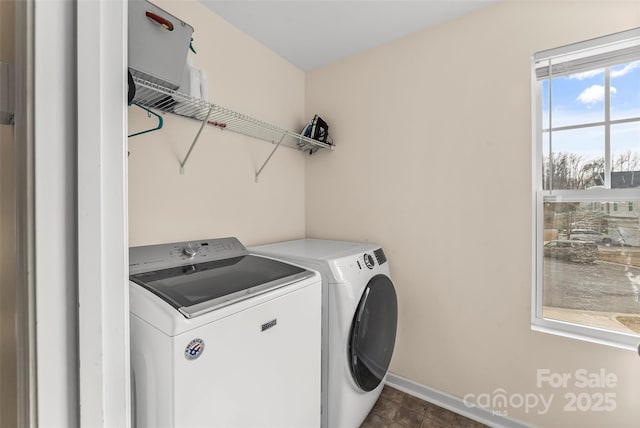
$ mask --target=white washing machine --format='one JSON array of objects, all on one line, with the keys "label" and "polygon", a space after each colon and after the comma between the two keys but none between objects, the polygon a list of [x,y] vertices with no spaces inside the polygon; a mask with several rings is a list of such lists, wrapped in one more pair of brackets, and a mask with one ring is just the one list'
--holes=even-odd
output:
[{"label": "white washing machine", "polygon": [[133,414],[135,427],[319,427],[321,423],[321,280],[319,274],[308,269],[252,254],[235,238],[225,238],[130,248],[130,311]]},{"label": "white washing machine", "polygon": [[323,291],[322,389],[322,427],[337,428],[354,428],[361,424],[375,403],[383,387],[395,344],[397,321],[397,301],[394,287],[390,278],[389,267],[384,251],[378,245],[338,241],[304,239],[250,248],[252,252],[271,256],[319,271],[322,277]]}]

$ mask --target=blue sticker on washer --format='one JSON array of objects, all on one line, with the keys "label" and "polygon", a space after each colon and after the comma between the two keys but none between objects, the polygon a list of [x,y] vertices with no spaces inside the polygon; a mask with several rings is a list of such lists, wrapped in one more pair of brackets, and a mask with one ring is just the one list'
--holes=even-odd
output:
[{"label": "blue sticker on washer", "polygon": [[184,351],[184,355],[187,360],[194,360],[198,358],[202,354],[204,350],[204,345],[205,345],[203,340],[199,338],[195,338],[189,342]]}]

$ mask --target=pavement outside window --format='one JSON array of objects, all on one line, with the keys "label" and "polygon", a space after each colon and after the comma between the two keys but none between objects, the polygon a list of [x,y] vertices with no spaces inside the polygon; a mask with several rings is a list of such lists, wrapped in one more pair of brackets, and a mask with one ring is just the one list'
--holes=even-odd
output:
[{"label": "pavement outside window", "polygon": [[610,247],[599,244],[597,258],[594,263],[579,263],[571,260],[548,257],[544,257],[544,286],[543,295],[544,299],[543,314],[545,318],[630,334],[640,335],[640,247]]}]

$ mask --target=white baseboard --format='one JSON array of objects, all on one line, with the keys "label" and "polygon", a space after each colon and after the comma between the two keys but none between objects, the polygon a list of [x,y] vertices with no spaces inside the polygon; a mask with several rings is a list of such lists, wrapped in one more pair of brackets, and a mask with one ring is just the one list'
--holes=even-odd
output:
[{"label": "white baseboard", "polygon": [[478,407],[470,407],[466,405],[462,399],[417,383],[389,372],[386,379],[386,384],[396,389],[451,411],[489,426],[497,428],[528,428],[530,426],[507,416],[502,416],[494,413],[490,410]]}]

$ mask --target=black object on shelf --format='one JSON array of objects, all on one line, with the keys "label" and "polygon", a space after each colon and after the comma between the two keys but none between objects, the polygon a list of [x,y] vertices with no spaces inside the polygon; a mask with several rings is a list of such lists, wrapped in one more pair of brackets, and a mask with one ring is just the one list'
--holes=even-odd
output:
[{"label": "black object on shelf", "polygon": [[135,97],[136,89],[134,81],[130,71],[126,71],[128,72],[128,103],[130,106],[132,102]]},{"label": "black object on shelf", "polygon": [[[322,118],[315,114],[314,117],[305,127],[301,135],[318,141],[327,144],[332,145],[331,141],[327,141],[329,137],[329,126]],[[298,145],[301,150],[308,150],[310,155],[318,150],[318,146],[312,145],[301,140]]]}]

